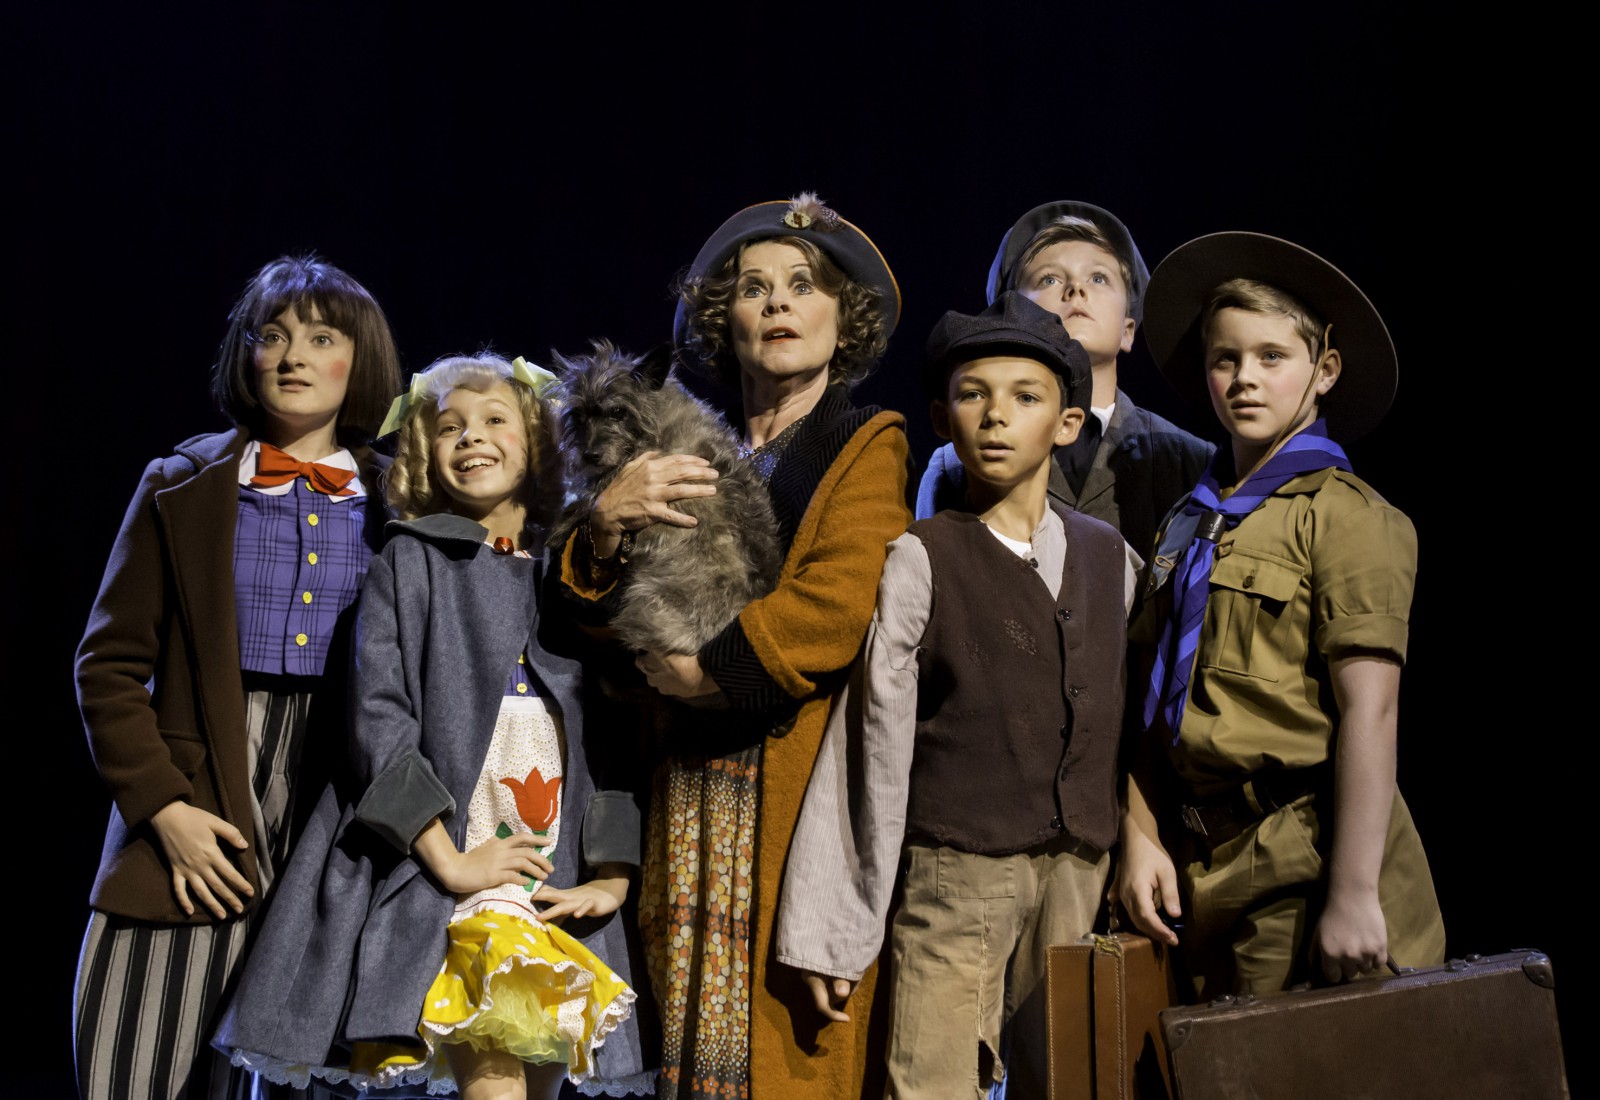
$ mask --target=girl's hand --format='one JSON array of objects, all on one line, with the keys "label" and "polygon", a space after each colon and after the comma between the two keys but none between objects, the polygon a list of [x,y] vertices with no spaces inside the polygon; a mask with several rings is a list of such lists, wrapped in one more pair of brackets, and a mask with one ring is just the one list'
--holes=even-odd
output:
[{"label": "girl's hand", "polygon": [[676,454],[663,455],[649,450],[625,464],[595,502],[589,520],[594,553],[599,560],[609,559],[616,551],[624,532],[637,532],[655,523],[664,523],[681,527],[695,527],[699,520],[671,507],[672,502],[682,499],[715,495],[715,482],[719,475],[707,460],[696,455]]},{"label": "girl's hand", "polygon": [[560,920],[567,917],[604,916],[616,911],[626,898],[629,886],[629,872],[626,864],[605,864],[598,868],[596,877],[581,885],[567,889],[543,887],[533,896],[536,902],[554,902],[539,913],[540,919],[548,922]]},{"label": "girl's hand", "polygon": [[636,665],[644,674],[649,685],[664,695],[683,698],[690,698],[713,694],[721,690],[714,679],[705,672],[696,655],[643,652],[636,657]]},{"label": "girl's hand", "polygon": [[237,828],[214,814],[179,800],[168,804],[151,817],[150,822],[159,839],[170,867],[173,894],[185,914],[192,916],[195,911],[191,893],[219,920],[228,915],[224,905],[241,914],[245,905],[239,896],[253,897],[253,888],[219,846],[219,838],[240,851],[249,845]]},{"label": "girl's hand", "polygon": [[1332,984],[1384,970],[1388,959],[1387,933],[1386,924],[1376,893],[1357,898],[1338,895],[1331,891],[1313,937],[1313,957],[1319,959],[1323,975]]},{"label": "girl's hand", "polygon": [[543,882],[553,870],[551,862],[539,852],[540,842],[529,833],[519,832],[503,838],[495,838],[464,853],[458,853],[441,879],[444,885],[459,896],[466,896],[478,891],[504,885],[524,885],[529,877]]},{"label": "girl's hand", "polygon": [[447,890],[461,896],[503,885],[523,885],[529,877],[542,881],[553,871],[553,864],[538,851],[539,843],[532,834],[523,832],[502,838],[495,838],[464,853],[458,851],[445,828],[436,817],[426,826],[413,843],[413,852]]}]

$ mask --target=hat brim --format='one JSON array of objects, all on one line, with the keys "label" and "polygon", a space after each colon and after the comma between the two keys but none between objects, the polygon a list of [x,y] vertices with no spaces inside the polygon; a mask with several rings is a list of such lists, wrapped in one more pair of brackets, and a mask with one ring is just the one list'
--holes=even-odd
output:
[{"label": "hat brim", "polygon": [[1200,315],[1214,288],[1229,280],[1243,278],[1268,284],[1295,296],[1332,328],[1331,344],[1341,355],[1340,378],[1325,400],[1323,414],[1335,439],[1354,441],[1377,426],[1392,404],[1399,383],[1396,351],[1380,314],[1354,282],[1323,258],[1287,240],[1251,232],[1223,232],[1200,237],[1177,248],[1156,267],[1145,294],[1144,338],[1163,375],[1179,394],[1199,408],[1210,410],[1199,327]]},{"label": "hat brim", "polygon": [[[899,285],[879,249],[863,231],[847,220],[839,217],[835,227],[825,231],[814,225],[798,228],[783,222],[793,202],[787,199],[757,203],[734,214],[711,235],[697,254],[686,275],[687,280],[697,280],[718,269],[748,243],[772,238],[793,237],[807,240],[824,252],[851,278],[878,293],[885,320],[885,337],[892,334],[900,318],[901,300]],[[685,306],[680,299],[674,318],[674,345],[681,349],[686,346],[689,320]]]},{"label": "hat brim", "polygon": [[1007,289],[1006,276],[1015,269],[1028,245],[1038,233],[1063,217],[1077,217],[1091,222],[1104,234],[1118,254],[1128,262],[1132,284],[1127,289],[1129,315],[1138,323],[1142,320],[1143,296],[1150,277],[1150,272],[1130,233],[1122,222],[1107,210],[1089,203],[1073,201],[1058,201],[1038,206],[1019,219],[1002,239],[990,269],[986,286],[987,301],[991,304]]}]

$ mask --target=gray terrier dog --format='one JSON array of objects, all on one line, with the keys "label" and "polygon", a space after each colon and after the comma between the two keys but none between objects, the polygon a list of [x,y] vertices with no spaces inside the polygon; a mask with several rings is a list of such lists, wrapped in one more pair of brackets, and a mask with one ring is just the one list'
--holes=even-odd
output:
[{"label": "gray terrier dog", "polygon": [[618,639],[631,649],[678,654],[696,654],[752,601],[773,589],[782,561],[775,519],[766,487],[750,463],[739,456],[738,439],[718,413],[694,397],[671,376],[671,351],[664,348],[638,359],[623,354],[607,341],[596,341],[592,354],[570,358],[555,356],[559,383],[553,396],[561,412],[563,450],[567,465],[570,503],[556,533],[562,539],[589,514],[595,500],[624,465],[645,451],[691,454],[707,459],[719,473],[715,495],[677,500],[672,507],[699,519],[692,529],[657,522],[638,533],[621,580],[620,609],[609,623]]}]

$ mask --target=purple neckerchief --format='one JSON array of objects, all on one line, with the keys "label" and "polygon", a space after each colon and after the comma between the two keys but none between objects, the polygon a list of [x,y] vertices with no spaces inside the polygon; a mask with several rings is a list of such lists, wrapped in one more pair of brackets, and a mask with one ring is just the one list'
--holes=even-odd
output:
[{"label": "purple neckerchief", "polygon": [[1328,438],[1325,421],[1320,418],[1292,437],[1224,501],[1220,501],[1214,457],[1182,509],[1182,514],[1199,517],[1194,536],[1177,573],[1173,607],[1162,634],[1143,711],[1145,729],[1152,728],[1159,714],[1164,719],[1176,746],[1203,622],[1218,540],[1293,478],[1322,469],[1353,470],[1346,454],[1337,443]]}]

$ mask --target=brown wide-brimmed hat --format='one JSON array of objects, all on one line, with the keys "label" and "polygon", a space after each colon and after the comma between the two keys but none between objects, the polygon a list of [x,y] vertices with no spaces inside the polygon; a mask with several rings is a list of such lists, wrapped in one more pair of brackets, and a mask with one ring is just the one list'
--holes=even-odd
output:
[{"label": "brown wide-brimmed hat", "polygon": [[[716,270],[746,244],[770,238],[793,237],[807,240],[829,256],[849,277],[878,292],[885,325],[885,336],[892,334],[901,313],[901,293],[892,272],[878,248],[862,230],[821,203],[813,194],[805,193],[790,199],[769,201],[746,207],[725,221],[703,245],[686,274],[686,281],[697,280]],[[685,305],[679,301],[674,320],[674,344],[681,349],[687,345],[689,317]]]},{"label": "brown wide-brimmed hat", "polygon": [[1380,314],[1355,283],[1325,259],[1289,241],[1259,233],[1236,231],[1204,235],[1175,249],[1155,269],[1145,294],[1144,337],[1165,378],[1183,397],[1203,409],[1210,409],[1199,326],[1200,316],[1213,290],[1226,281],[1242,278],[1268,284],[1294,296],[1331,328],[1331,345],[1341,353],[1341,376],[1321,405],[1332,437],[1347,442],[1367,433],[1380,422],[1393,402],[1398,382],[1397,354]]}]

